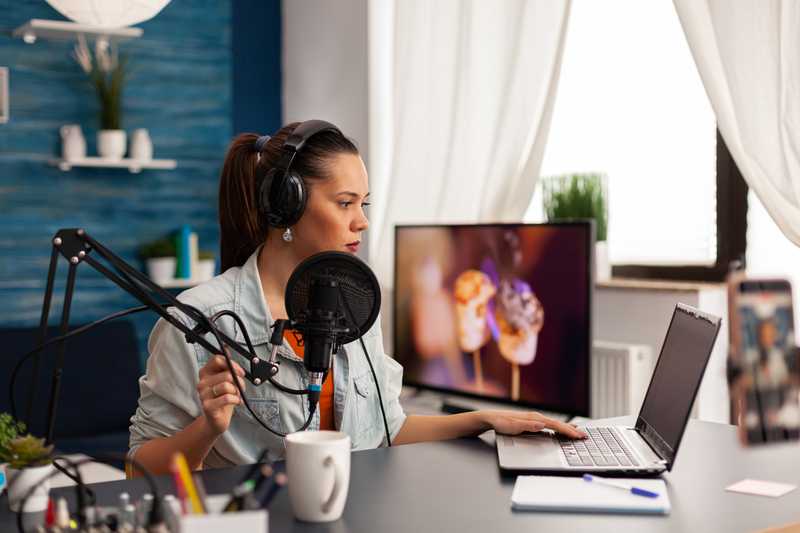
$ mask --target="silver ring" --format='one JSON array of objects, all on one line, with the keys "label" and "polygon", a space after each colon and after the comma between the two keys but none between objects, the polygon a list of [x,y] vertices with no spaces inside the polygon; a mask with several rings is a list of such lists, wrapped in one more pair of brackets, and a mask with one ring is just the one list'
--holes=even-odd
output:
[{"label": "silver ring", "polygon": [[217,398],[218,394],[216,391],[216,384],[212,386],[211,391],[212,389],[212,394],[213,394],[215,398],[216,396]]}]

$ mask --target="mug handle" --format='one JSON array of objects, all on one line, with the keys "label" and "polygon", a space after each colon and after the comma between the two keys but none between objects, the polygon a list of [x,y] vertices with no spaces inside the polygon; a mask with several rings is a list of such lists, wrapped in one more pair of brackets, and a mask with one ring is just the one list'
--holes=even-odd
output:
[{"label": "mug handle", "polygon": [[323,466],[326,467],[334,466],[334,483],[329,497],[322,504],[322,510],[324,514],[330,512],[334,504],[338,499],[345,476],[342,466],[336,461],[332,455],[328,455],[323,461]]}]

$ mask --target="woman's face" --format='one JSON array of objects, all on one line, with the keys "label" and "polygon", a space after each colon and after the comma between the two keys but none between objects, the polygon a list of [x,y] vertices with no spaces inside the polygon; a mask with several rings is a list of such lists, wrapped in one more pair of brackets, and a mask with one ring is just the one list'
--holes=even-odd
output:
[{"label": "woman's face", "polygon": [[362,239],[362,233],[369,227],[365,211],[369,194],[367,173],[362,160],[358,155],[348,154],[337,154],[330,159],[328,170],[329,179],[320,180],[308,180],[309,194],[305,211],[296,225],[291,228],[294,238],[291,244],[303,258],[323,251],[341,251],[356,254]]}]

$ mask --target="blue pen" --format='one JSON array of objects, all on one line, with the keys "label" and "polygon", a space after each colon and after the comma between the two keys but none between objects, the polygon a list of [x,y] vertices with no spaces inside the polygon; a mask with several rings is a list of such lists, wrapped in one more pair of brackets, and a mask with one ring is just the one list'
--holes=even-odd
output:
[{"label": "blue pen", "polygon": [[588,474],[584,474],[583,479],[588,482],[592,482],[607,486],[625,490],[635,495],[653,498],[657,498],[659,494],[651,491],[603,478],[598,477]]}]

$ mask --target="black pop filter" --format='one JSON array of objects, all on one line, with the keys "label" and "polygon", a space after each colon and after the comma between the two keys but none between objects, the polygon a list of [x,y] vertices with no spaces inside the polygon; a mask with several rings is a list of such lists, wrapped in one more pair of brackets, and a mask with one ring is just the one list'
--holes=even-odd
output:
[{"label": "black pop filter", "polygon": [[342,316],[342,322],[337,326],[350,328],[350,332],[337,336],[337,342],[342,345],[352,342],[368,331],[374,323],[379,313],[381,300],[379,284],[374,274],[368,266],[354,255],[342,252],[329,251],[316,254],[301,262],[291,275],[288,281],[285,296],[285,307],[290,320],[304,322],[311,306],[310,296],[312,283],[315,279],[326,278],[334,280],[338,283],[340,295],[339,310]]}]

